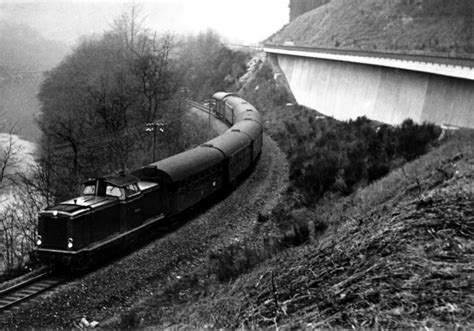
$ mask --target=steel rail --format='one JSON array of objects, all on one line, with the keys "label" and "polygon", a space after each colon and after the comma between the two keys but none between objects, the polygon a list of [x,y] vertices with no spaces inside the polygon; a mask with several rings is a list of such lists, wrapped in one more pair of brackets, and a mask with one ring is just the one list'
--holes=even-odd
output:
[{"label": "steel rail", "polygon": [[52,276],[49,270],[22,282],[0,291],[0,314],[18,305],[31,299],[44,292],[53,288],[66,281],[67,279],[55,276]]},{"label": "steel rail", "polygon": [[208,114],[210,113],[213,114],[208,107],[205,106],[195,101],[189,100],[187,100],[188,105],[192,107],[202,111]]}]

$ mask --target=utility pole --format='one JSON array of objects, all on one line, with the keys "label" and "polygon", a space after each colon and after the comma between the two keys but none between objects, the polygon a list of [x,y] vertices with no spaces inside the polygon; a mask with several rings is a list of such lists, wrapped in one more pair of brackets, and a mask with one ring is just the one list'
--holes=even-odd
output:
[{"label": "utility pole", "polygon": [[208,120],[209,118],[208,127],[208,136],[210,136],[211,130],[211,101],[209,101],[208,104],[208,116],[209,114]]},{"label": "utility pole", "polygon": [[156,140],[156,136],[158,131],[162,133],[164,133],[164,123],[162,122],[152,122],[146,124],[146,128],[145,131],[148,132],[153,132],[153,142],[152,151],[153,149],[152,156],[152,162],[156,161],[155,160],[155,154]]}]

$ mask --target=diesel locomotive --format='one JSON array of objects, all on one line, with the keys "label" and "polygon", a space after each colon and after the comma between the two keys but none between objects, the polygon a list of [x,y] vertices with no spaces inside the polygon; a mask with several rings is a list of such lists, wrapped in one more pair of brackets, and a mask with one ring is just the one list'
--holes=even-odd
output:
[{"label": "diesel locomotive", "polygon": [[218,92],[212,96],[211,111],[216,117],[228,123],[230,128],[221,135],[197,147],[135,170],[128,174],[123,173],[113,174],[86,181],[83,185],[82,196],[60,203],[39,212],[37,252],[41,260],[50,265],[58,265],[71,269],[85,269],[99,256],[103,258],[112,252],[125,248],[153,232],[154,226],[171,221],[179,214],[219,191],[236,182],[238,178],[256,162],[262,150],[262,137],[263,131],[261,115],[253,106],[234,93]]}]

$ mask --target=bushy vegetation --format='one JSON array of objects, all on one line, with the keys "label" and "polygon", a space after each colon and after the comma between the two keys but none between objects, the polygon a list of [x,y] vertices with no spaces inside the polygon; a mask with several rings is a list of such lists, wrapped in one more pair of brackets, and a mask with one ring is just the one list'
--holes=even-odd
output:
[{"label": "bushy vegetation", "polygon": [[290,178],[295,188],[303,192],[307,201],[311,203],[316,201],[329,192],[335,192],[344,195],[350,194],[360,185],[377,179],[385,175],[402,160],[409,161],[426,152],[436,140],[440,133],[439,128],[427,123],[419,125],[410,120],[404,121],[401,126],[393,128],[385,125],[377,126],[364,117],[348,122],[341,122],[330,119],[314,120],[314,117],[307,117],[308,126],[299,124],[302,119],[292,122],[285,123],[292,145],[288,152],[290,163]]},{"label": "bushy vegetation", "polygon": [[293,105],[291,97],[283,86],[274,80],[271,67],[265,63],[257,74],[254,82],[244,90],[245,97],[265,114],[267,131],[277,141],[288,157],[290,164],[291,191],[297,191],[301,198],[299,204],[310,206],[329,193],[344,195],[350,194],[357,188],[383,176],[402,162],[411,160],[427,152],[436,141],[441,132],[439,127],[429,123],[417,124],[410,119],[405,120],[400,126],[394,127],[373,122],[364,117],[351,121],[343,122],[322,116],[313,110]]},{"label": "bushy vegetation", "polygon": [[212,94],[218,91],[237,91],[241,86],[239,79],[246,71],[246,64],[249,59],[249,55],[241,52],[231,50],[223,44],[219,35],[211,30],[191,36],[184,37],[178,46],[180,69],[183,83],[189,91],[188,97],[196,101],[202,101],[209,98]]}]

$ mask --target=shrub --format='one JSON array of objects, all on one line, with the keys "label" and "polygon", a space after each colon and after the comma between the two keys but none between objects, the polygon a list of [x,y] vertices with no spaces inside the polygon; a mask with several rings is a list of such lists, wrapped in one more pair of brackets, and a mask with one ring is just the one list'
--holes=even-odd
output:
[{"label": "shrub", "polygon": [[428,151],[432,145],[436,143],[436,138],[441,134],[441,129],[433,124],[424,122],[423,124],[419,125],[415,123],[410,119],[403,121],[400,127],[398,127],[396,131],[399,139],[398,149],[398,153],[408,161],[412,160]]},{"label": "shrub", "polygon": [[337,121],[331,118],[321,118],[316,111],[300,106],[286,106],[286,102],[293,102],[293,97],[278,81],[273,79],[273,73],[270,65],[266,62],[250,83],[241,91],[244,98],[256,106],[263,114],[265,121],[265,129],[287,155],[290,167],[290,189],[304,197],[298,207],[314,204],[327,193],[335,193],[345,195],[351,194],[356,188],[378,179],[385,175],[393,168],[399,166],[401,161],[410,160],[428,151],[432,145],[436,144],[436,139],[440,133],[440,128],[432,124],[425,123],[419,125],[410,120],[406,120],[398,127],[377,124],[364,117],[346,122]]},{"label": "shrub", "polygon": [[208,257],[208,263],[210,272],[216,275],[217,279],[222,282],[232,279],[249,270],[269,256],[261,249],[256,247],[252,247],[247,243],[235,242],[228,246],[217,251],[211,252]]}]

